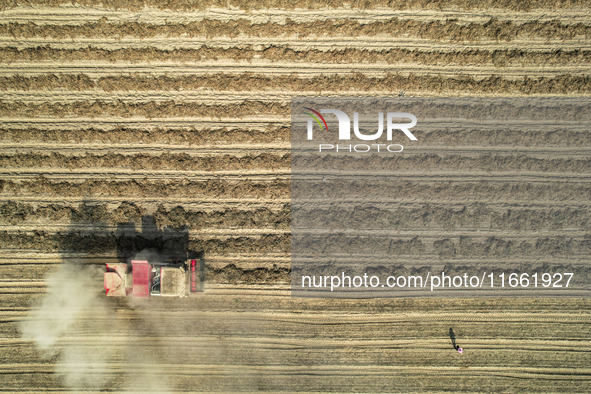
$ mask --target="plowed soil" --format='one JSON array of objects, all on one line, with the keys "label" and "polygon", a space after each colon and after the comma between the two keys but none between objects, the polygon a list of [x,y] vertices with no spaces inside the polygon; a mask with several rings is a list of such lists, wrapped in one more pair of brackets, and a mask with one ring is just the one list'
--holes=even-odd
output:
[{"label": "plowed soil", "polygon": [[[33,1],[0,1],[0,334],[0,392],[95,391],[442,392],[591,392],[591,301],[583,298],[381,299],[311,299],[290,297],[290,98],[299,95],[348,96],[591,96],[591,4],[588,0],[554,1],[277,1],[77,1],[53,0]],[[495,126],[449,131],[433,130],[414,154],[395,157],[384,166],[400,175],[400,183],[381,210],[357,214],[365,220],[388,220],[401,231],[390,252],[402,263],[414,260],[505,264],[517,270],[525,262],[565,266],[588,263],[591,247],[591,131],[584,128],[529,130],[523,133]],[[159,226],[187,230],[189,249],[203,254],[206,264],[205,293],[181,299],[107,299],[101,289],[103,264],[121,261],[118,232],[124,222],[138,229],[148,216]],[[450,327],[465,352],[459,355],[450,344]],[[320,185],[307,193],[331,193]]]}]

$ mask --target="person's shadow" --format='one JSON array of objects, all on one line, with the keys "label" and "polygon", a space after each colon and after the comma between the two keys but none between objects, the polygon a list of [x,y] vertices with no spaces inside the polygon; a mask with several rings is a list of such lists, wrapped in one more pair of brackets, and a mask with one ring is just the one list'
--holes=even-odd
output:
[{"label": "person's shadow", "polygon": [[455,334],[453,330],[454,329],[450,327],[449,331],[449,335],[454,349],[458,350],[459,346],[459,345],[456,344],[456,338]]}]

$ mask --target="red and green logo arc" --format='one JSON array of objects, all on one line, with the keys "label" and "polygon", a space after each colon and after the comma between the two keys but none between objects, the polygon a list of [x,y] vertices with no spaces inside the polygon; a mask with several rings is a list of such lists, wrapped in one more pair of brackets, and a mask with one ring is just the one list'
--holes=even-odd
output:
[{"label": "red and green logo arc", "polygon": [[328,131],[328,127],[326,122],[323,116],[317,111],[313,109],[308,107],[304,107],[304,109],[311,111],[313,113],[305,112],[303,113],[307,115],[314,119],[319,125],[321,129],[323,128],[323,124],[324,124],[324,128]]}]

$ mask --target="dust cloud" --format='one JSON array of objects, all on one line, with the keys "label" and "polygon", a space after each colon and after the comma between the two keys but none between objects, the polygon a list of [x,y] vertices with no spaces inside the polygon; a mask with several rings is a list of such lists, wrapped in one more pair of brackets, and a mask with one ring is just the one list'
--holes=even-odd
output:
[{"label": "dust cloud", "polygon": [[[65,387],[76,390],[84,389],[97,390],[108,388],[120,391],[150,391],[162,393],[170,391],[166,380],[154,378],[153,366],[158,364],[152,350],[141,345],[130,343],[120,338],[126,338],[131,330],[125,319],[120,319],[116,317],[129,312],[127,299],[114,300],[106,298],[102,288],[102,278],[104,270],[103,266],[86,266],[70,263],[65,263],[45,278],[47,292],[33,304],[27,317],[20,323],[20,330],[23,338],[32,341],[42,358],[55,362],[55,373]],[[135,304],[131,309],[142,308]]]},{"label": "dust cloud", "polygon": [[[95,284],[100,274],[99,268],[66,263],[45,278],[47,289],[44,295],[33,308],[20,327],[23,338],[31,340],[38,348],[44,358],[57,358],[56,374],[60,376],[67,387],[74,388],[86,387],[96,389],[100,388],[107,368],[110,355],[107,347],[88,346],[94,339],[91,334],[103,334],[100,329],[107,328],[94,326],[90,332],[85,325],[92,322],[87,321],[88,311],[99,314],[105,313],[106,307]],[[83,339],[74,341],[74,337]],[[83,330],[83,337],[79,334]]]}]

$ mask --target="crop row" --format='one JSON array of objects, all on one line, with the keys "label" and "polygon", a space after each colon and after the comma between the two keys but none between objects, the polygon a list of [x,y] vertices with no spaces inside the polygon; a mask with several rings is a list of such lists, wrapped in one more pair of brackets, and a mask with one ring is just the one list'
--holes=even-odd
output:
[{"label": "crop row", "polygon": [[[92,179],[71,181],[67,180],[54,180],[41,176],[32,179],[22,180],[0,180],[0,193],[5,196],[27,196],[78,197],[107,196],[121,197],[130,196],[140,197],[247,198],[269,199],[290,198],[290,184],[288,180],[277,179],[266,181],[243,180],[239,181],[213,179],[200,181],[186,180],[174,180],[132,179],[128,180]],[[390,190],[388,196],[390,202],[394,199],[420,201],[425,201],[470,199],[470,201],[547,202],[587,201],[591,192],[591,185],[584,183],[554,182],[533,182],[517,179],[510,182],[501,182],[488,179],[476,181],[422,180],[421,181],[402,179],[397,182],[397,187]],[[307,197],[321,195],[325,198],[343,198],[340,193],[335,194],[339,189],[321,182],[317,184],[310,184],[298,190],[298,195]],[[377,184],[372,187],[366,184],[356,190],[354,184],[349,194],[350,199],[366,199],[368,195],[382,195],[384,185]]]},{"label": "crop row", "polygon": [[[272,125],[263,130],[231,127],[198,129],[190,128],[160,128],[156,129],[124,127],[101,129],[94,128],[54,129],[45,129],[30,127],[25,129],[4,127],[0,129],[0,141],[11,143],[25,143],[29,141],[43,142],[50,148],[52,143],[78,143],[109,144],[124,143],[200,146],[207,146],[213,141],[222,146],[230,146],[234,144],[284,144],[290,141],[290,128],[286,125]],[[570,125],[568,128],[558,125],[552,128],[516,128],[512,126],[502,127],[465,127],[451,132],[443,128],[425,129],[420,136],[421,144],[434,144],[442,149],[446,146],[509,147],[513,148],[518,147],[528,148],[539,147],[561,147],[570,146],[579,148],[591,145],[591,135],[584,127],[574,131]]]},{"label": "crop row", "polygon": [[[495,236],[482,237],[472,236],[430,238],[417,236],[407,239],[396,236],[383,235],[375,237],[335,234],[314,237],[299,241],[298,249],[312,256],[326,256],[333,253],[344,253],[353,257],[375,256],[378,250],[378,256],[437,256],[442,259],[451,258],[463,258],[472,261],[481,258],[514,258],[518,256],[529,258],[533,256],[544,257],[562,257],[583,261],[591,247],[591,235],[580,238],[566,236],[558,233],[553,236],[525,237],[511,238]],[[105,231],[101,232],[76,230],[60,232],[48,232],[39,230],[32,233],[0,231],[0,247],[8,249],[28,249],[69,253],[109,253],[117,250],[118,238],[114,232]],[[206,237],[189,239],[189,249],[210,255],[278,253],[288,255],[291,250],[291,236],[287,234],[265,234],[252,236]]]},{"label": "crop row", "polygon": [[274,61],[325,64],[364,63],[402,63],[428,65],[494,65],[498,67],[513,65],[540,65],[549,66],[582,65],[591,63],[591,51],[584,49],[565,50],[557,49],[534,51],[523,49],[475,49],[442,51],[401,48],[397,47],[385,49],[341,48],[324,50],[311,47],[304,49],[293,48],[288,45],[246,45],[226,48],[204,45],[198,48],[186,48],[162,49],[153,47],[106,49],[93,46],[71,49],[55,48],[48,45],[42,46],[18,48],[10,46],[0,48],[0,56],[4,63],[50,61],[58,62],[91,61],[99,61],[144,63],[168,61],[181,62],[197,62],[209,60],[228,59],[236,61],[247,61],[255,59]]},{"label": "crop row", "polygon": [[95,22],[90,22],[80,25],[59,25],[27,23],[8,23],[0,24],[0,35],[18,38],[46,37],[71,39],[76,37],[107,38],[137,37],[142,38],[162,36],[169,37],[210,37],[214,36],[235,37],[283,37],[287,36],[302,37],[324,37],[329,31],[331,37],[351,37],[385,35],[393,37],[399,36],[448,41],[472,41],[483,39],[510,41],[519,38],[572,39],[576,37],[590,38],[591,34],[591,25],[581,23],[569,24],[557,20],[547,21],[531,21],[523,23],[517,23],[510,21],[500,21],[491,17],[486,23],[460,23],[454,20],[438,21],[425,21],[409,19],[393,18],[387,20],[365,23],[349,19],[329,19],[320,21],[298,22],[289,19],[284,23],[267,22],[263,23],[254,23],[245,19],[226,21],[208,19],[186,23],[153,24],[142,22],[108,23],[106,18]]},{"label": "crop row", "polygon": [[[541,208],[505,204],[501,205],[478,203],[451,205],[431,203],[409,204],[394,204],[390,207],[385,207],[381,204],[371,205],[364,203],[362,205],[333,208],[314,207],[298,208],[298,221],[293,224],[298,227],[315,227],[320,219],[324,228],[348,228],[354,222],[356,228],[378,228],[403,230],[430,229],[434,231],[471,230],[533,231],[570,229],[589,230],[591,226],[591,218],[585,205],[565,207],[558,203],[545,205]],[[29,223],[84,223],[98,226],[105,225],[113,226],[120,223],[133,222],[138,223],[149,211],[139,202],[121,202],[115,207],[98,202],[75,205],[56,202],[49,204],[35,204],[11,201],[0,203],[0,223],[16,224]],[[185,207],[178,205],[168,208],[161,204],[151,214],[159,226],[186,227],[190,229],[229,228],[262,228],[289,229],[291,222],[291,208],[286,202],[278,210],[263,207],[243,208],[228,208],[209,210]]]}]

